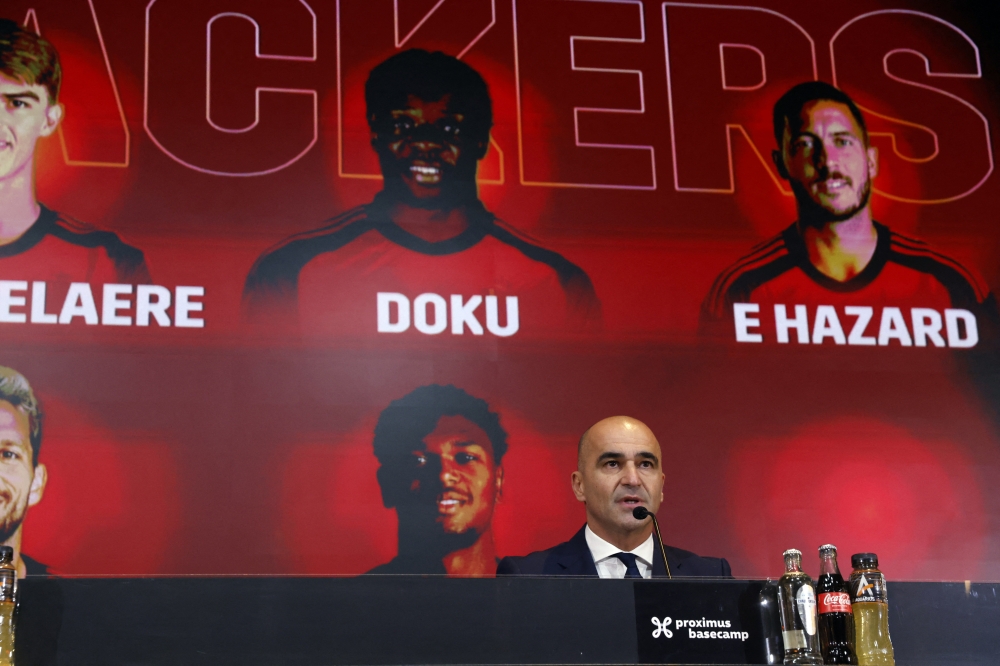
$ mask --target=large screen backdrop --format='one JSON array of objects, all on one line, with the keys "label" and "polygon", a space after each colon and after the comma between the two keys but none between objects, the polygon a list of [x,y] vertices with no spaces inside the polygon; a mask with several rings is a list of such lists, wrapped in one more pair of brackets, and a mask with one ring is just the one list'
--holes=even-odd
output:
[{"label": "large screen backdrop", "polygon": [[[783,549],[834,543],[844,552],[875,551],[893,579],[994,579],[1000,576],[1000,512],[995,290],[1000,284],[999,190],[993,169],[997,71],[989,22],[953,3],[850,1],[824,5],[774,0],[739,5],[625,0],[4,0],[0,14],[52,43],[62,60],[61,122],[31,130],[8,95],[0,127],[14,166],[36,130],[34,195],[28,170],[3,172],[0,187],[27,190],[41,206],[38,220],[0,245],[0,363],[28,379],[44,414],[38,461],[48,478],[24,510],[22,552],[61,574],[343,574],[441,567],[447,553],[490,531],[497,556],[524,554],[568,539],[585,521],[569,486],[579,434],[599,418],[624,413],[648,422],[662,444],[666,496],[659,517],[667,543],[728,560],[738,576],[777,575]],[[871,206],[875,244],[846,274],[831,273],[841,250],[797,224],[841,188]],[[799,103],[782,126],[827,122],[822,156],[773,131],[773,109],[786,90],[817,79],[844,91],[864,121],[868,144],[847,104],[829,98]],[[16,518],[32,476],[3,476],[8,524]]]}]

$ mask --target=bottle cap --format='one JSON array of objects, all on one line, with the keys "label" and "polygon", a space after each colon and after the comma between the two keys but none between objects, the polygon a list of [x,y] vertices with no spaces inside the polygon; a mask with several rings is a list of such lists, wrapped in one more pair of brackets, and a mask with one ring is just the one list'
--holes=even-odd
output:
[{"label": "bottle cap", "polygon": [[827,544],[820,546],[818,550],[820,555],[829,554],[831,553],[836,554],[837,550],[836,546],[832,544]]},{"label": "bottle cap", "polygon": [[796,549],[789,549],[783,552],[783,558],[793,557],[797,557],[801,558],[802,554],[800,550]]},{"label": "bottle cap", "polygon": [[0,563],[6,564],[12,562],[14,553],[13,548],[9,546],[0,546]]},{"label": "bottle cap", "polygon": [[876,553],[858,553],[851,556],[851,561],[852,567],[856,569],[869,568],[878,568],[878,558]]}]

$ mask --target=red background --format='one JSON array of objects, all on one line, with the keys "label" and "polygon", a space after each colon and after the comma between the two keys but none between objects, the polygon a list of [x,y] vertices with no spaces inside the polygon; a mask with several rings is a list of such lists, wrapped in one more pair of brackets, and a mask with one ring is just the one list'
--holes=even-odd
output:
[{"label": "red background", "polygon": [[[738,576],[776,575],[784,548],[812,549],[831,540],[845,553],[873,549],[890,577],[917,579],[1000,578],[999,437],[980,400],[943,352],[932,349],[730,349],[697,341],[697,311],[715,276],[729,263],[794,220],[794,208],[741,133],[733,132],[733,193],[676,191],[661,3],[519,1],[516,43],[512,1],[496,1],[496,22],[463,57],[489,81],[495,108],[494,144],[480,171],[482,199],[500,217],[584,268],[604,303],[605,333],[571,341],[509,340],[485,351],[414,339],[390,348],[352,339],[308,346],[260,337],[243,327],[238,315],[243,279],[261,252],[290,234],[318,227],[328,217],[371,199],[380,181],[343,174],[376,174],[363,120],[360,88],[370,66],[394,52],[392,1],[312,2],[317,28],[317,61],[255,59],[252,24],[236,18],[219,19],[213,32],[213,121],[232,129],[253,123],[256,86],[316,90],[319,140],[300,160],[266,175],[233,177],[204,171],[274,168],[311,134],[308,96],[263,94],[259,127],[244,135],[218,133],[205,122],[205,30],[208,19],[227,10],[256,16],[264,53],[310,56],[311,18],[300,2],[158,0],[149,4],[108,0],[5,2],[3,14],[22,21],[29,7],[65,59],[66,155],[58,138],[42,143],[38,198],[51,207],[110,230],[144,251],[156,284],[206,286],[205,330],[86,330],[81,324],[44,331],[3,323],[4,363],[27,375],[48,413],[42,460],[50,467],[50,488],[25,524],[25,551],[67,574],[360,573],[394,555],[395,516],[381,506],[370,445],[373,422],[388,403],[425,383],[453,383],[490,402],[510,436],[504,497],[494,519],[499,554],[522,554],[567,539],[584,521],[568,487],[579,433],[602,416],[624,412],[645,420],[661,438],[668,481],[660,518],[672,545],[729,559]],[[774,25],[681,8],[669,15],[676,132],[681,186],[727,188],[726,123],[740,123],[766,160],[771,147],[770,110],[774,99],[812,65],[791,59],[805,51]],[[965,71],[971,66],[963,44],[915,19],[845,35],[837,81],[867,108],[933,128],[940,137],[939,161],[911,162],[895,157],[887,137],[874,138],[883,158],[878,190],[934,198],[977,182],[987,148],[963,106],[888,80],[874,64],[900,44],[929,53],[934,68]],[[976,192],[950,203],[921,204],[874,196],[875,217],[977,267],[991,286],[1000,285],[1000,231],[993,220],[1000,195],[993,175]],[[982,79],[928,79],[915,55],[893,55],[892,70],[951,92],[996,121],[996,64],[983,23],[953,2],[909,5],[953,23],[982,48]],[[855,1],[812,7],[797,1],[756,2],[801,24],[815,42],[818,76],[831,81],[830,40],[841,25],[886,3]],[[491,2],[447,0],[407,44],[459,52],[491,19]],[[582,140],[654,148],[656,190],[560,186],[574,184],[645,186],[652,178],[648,151],[574,146],[573,107],[630,108],[640,104],[636,75],[570,70],[571,34],[633,41],[577,41],[577,66],[642,71],[644,114],[582,113]],[[753,93],[723,92],[719,81],[718,42],[743,40],[768,54],[768,84]],[[899,153],[915,158],[929,154],[927,134],[871,120],[873,131],[895,131]],[[435,2],[399,2],[401,31],[408,32]],[[755,62],[734,57],[728,82],[756,82]],[[338,127],[338,46],[341,66],[343,128]],[[69,162],[128,161],[128,167],[75,165]],[[199,169],[172,160],[152,137]],[[115,91],[128,126],[127,151]],[[107,64],[90,9],[98,18]]]}]

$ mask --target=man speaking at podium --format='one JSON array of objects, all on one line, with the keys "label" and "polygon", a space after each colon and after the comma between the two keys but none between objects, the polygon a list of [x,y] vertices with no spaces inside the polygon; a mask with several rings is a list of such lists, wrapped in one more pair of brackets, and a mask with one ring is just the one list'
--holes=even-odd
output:
[{"label": "man speaking at podium", "polygon": [[[645,424],[630,417],[616,416],[601,420],[586,431],[581,438],[578,450],[578,469],[572,474],[571,483],[574,494],[586,506],[587,524],[570,540],[547,550],[535,552],[523,557],[506,557],[498,564],[497,575],[545,575],[598,576],[602,578],[633,578],[710,576],[731,577],[730,564],[724,559],[701,557],[688,551],[664,545],[662,552],[655,542],[653,523],[647,516],[638,520],[636,508],[642,507],[655,515],[663,499],[664,474],[661,465],[661,449],[655,436]],[[663,552],[670,568],[665,567]]]}]

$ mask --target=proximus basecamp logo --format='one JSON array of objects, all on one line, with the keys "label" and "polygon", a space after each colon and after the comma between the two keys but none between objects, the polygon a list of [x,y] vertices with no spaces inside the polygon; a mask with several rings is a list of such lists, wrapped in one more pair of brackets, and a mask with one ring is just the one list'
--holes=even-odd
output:
[{"label": "proximus basecamp logo", "polygon": [[650,619],[655,628],[652,633],[653,638],[663,637],[672,639],[675,633],[669,628],[672,624],[677,629],[688,628],[688,638],[695,639],[736,640],[747,641],[750,632],[730,631],[732,625],[730,620],[712,620],[704,618],[693,620],[686,620],[680,619],[673,621],[671,617],[665,617],[661,620],[655,616]]}]

